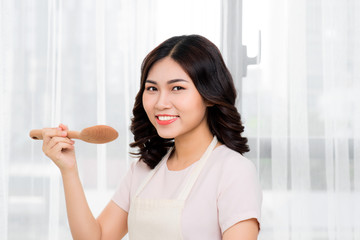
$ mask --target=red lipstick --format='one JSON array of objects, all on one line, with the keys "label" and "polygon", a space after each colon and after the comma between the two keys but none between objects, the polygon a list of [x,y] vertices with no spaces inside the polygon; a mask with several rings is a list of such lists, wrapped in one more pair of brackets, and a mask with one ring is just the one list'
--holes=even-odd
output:
[{"label": "red lipstick", "polygon": [[168,125],[174,122],[178,119],[178,116],[174,115],[157,115],[156,118],[157,123],[160,125]]}]

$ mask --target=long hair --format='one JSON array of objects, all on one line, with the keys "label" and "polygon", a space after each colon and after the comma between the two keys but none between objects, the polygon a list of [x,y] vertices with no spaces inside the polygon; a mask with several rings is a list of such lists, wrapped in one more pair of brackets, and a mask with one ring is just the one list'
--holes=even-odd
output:
[{"label": "long hair", "polygon": [[132,154],[138,157],[143,161],[152,169],[159,163],[170,147],[174,145],[174,140],[161,138],[148,118],[143,106],[142,97],[145,87],[145,82],[152,66],[158,61],[166,57],[170,57],[182,67],[192,80],[199,93],[209,106],[207,109],[207,122],[211,132],[216,136],[219,141],[228,147],[242,154],[249,151],[247,143],[247,138],[240,136],[244,130],[239,112],[235,106],[236,92],[232,78],[217,47],[207,39],[198,35],[189,35],[187,36],[179,36],[173,37],[163,42],[146,56],[141,67],[141,78],[140,89],[135,99],[132,122],[130,129],[134,135],[134,142],[129,145],[133,148],[139,148],[138,152]]}]

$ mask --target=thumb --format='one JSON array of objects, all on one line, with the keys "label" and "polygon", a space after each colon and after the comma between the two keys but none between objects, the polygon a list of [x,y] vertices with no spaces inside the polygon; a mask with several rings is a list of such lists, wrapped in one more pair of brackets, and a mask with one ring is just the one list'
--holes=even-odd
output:
[{"label": "thumb", "polygon": [[68,129],[69,128],[65,125],[61,123],[59,125],[59,129],[60,127],[63,131],[67,131]]}]

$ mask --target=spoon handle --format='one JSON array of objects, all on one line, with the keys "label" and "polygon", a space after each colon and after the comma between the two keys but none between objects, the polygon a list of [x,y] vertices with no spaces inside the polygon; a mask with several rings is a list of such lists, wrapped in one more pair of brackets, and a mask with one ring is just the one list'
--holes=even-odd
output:
[{"label": "spoon handle", "polygon": [[[35,130],[31,130],[29,135],[30,135],[31,138],[37,140],[42,140],[43,138],[42,134],[42,130],[40,129],[33,129]],[[67,133],[67,137],[69,138],[80,139],[80,132],[76,131],[68,131]]]}]

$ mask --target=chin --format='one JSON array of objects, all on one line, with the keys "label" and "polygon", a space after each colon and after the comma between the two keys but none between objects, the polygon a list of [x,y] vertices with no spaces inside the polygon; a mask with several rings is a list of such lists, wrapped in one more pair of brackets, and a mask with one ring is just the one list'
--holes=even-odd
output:
[{"label": "chin", "polygon": [[166,139],[174,139],[176,136],[176,134],[172,134],[167,132],[168,133],[160,132],[159,131],[157,132],[160,137]]}]

